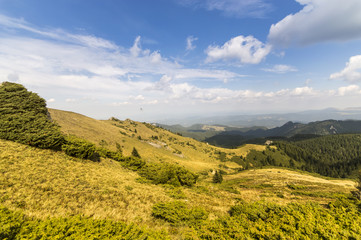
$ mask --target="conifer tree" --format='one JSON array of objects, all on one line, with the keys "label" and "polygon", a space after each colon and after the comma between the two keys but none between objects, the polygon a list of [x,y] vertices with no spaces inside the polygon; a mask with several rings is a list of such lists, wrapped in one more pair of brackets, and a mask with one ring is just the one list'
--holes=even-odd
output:
[{"label": "conifer tree", "polygon": [[213,183],[222,183],[223,179],[222,173],[220,171],[216,171],[213,177]]},{"label": "conifer tree", "polygon": [[132,156],[137,158],[141,158],[141,157],[136,148],[134,146],[131,154]]}]

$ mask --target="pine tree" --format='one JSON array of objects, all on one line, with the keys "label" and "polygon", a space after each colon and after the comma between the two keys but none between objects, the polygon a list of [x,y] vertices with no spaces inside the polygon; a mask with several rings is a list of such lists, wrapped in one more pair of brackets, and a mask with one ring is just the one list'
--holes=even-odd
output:
[{"label": "pine tree", "polygon": [[136,148],[134,146],[131,154],[132,156],[137,158],[141,158],[141,157]]},{"label": "pine tree", "polygon": [[213,177],[213,183],[222,183],[223,179],[222,173],[220,171],[216,171]]}]

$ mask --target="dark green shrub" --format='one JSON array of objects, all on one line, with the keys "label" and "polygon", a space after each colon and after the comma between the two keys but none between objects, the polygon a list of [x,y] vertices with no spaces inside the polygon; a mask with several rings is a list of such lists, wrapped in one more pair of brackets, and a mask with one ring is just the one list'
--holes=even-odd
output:
[{"label": "dark green shrub", "polygon": [[199,176],[182,167],[173,164],[163,163],[162,164],[156,163],[149,163],[144,166],[139,172],[140,175],[148,179],[152,180],[153,183],[158,184],[169,184],[175,186],[193,186],[196,182],[198,177]]},{"label": "dark green shrub", "polygon": [[137,171],[143,168],[146,164],[146,162],[140,158],[132,157],[127,157],[123,158],[121,163],[123,167],[125,167],[132,170]]},{"label": "dark green shrub", "polygon": [[24,215],[18,212],[11,211],[8,209],[4,207],[0,206],[0,239],[15,239],[16,235],[20,232],[22,226],[25,221],[25,219]]},{"label": "dark green shrub", "polygon": [[61,149],[68,155],[74,157],[82,159],[87,159],[95,161],[99,161],[99,154],[96,153],[96,149],[95,145],[85,140],[78,138],[74,136],[68,136],[65,143],[63,144]]},{"label": "dark green shrub", "polygon": [[118,222],[110,220],[102,220],[79,216],[75,216],[55,218],[50,218],[43,220],[36,219],[27,217],[19,212],[12,211],[0,206],[0,239],[14,240],[18,239],[85,239],[89,240],[96,239],[109,239],[113,240],[124,239],[134,239],[132,240],[145,239],[153,240],[162,239],[169,239],[166,233],[158,231],[153,231],[131,223],[127,224],[123,222]]},{"label": "dark green shrub", "polygon": [[8,82],[5,82],[0,85],[0,138],[17,142],[40,148],[46,148],[59,150],[64,141],[64,138],[60,131],[58,126],[50,120],[48,113],[45,100],[34,93],[30,92],[24,87],[22,85]]},{"label": "dark green shrub", "polygon": [[97,148],[96,151],[99,155],[101,157],[106,158],[110,158],[117,161],[123,161],[123,157],[121,152],[117,151],[117,152],[106,149],[107,148],[99,147],[101,148]]},{"label": "dark green shrub", "polygon": [[173,225],[177,225],[181,223],[187,223],[188,225],[199,224],[204,220],[208,219],[208,214],[203,208],[197,207],[191,208],[187,206],[184,202],[178,201],[173,201],[175,202],[159,203],[154,205],[152,211],[152,215],[156,218],[162,219],[172,224]]}]

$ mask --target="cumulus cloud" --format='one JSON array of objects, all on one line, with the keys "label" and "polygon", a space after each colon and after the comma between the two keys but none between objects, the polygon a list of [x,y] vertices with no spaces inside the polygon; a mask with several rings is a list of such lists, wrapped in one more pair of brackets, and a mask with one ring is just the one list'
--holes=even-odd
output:
[{"label": "cumulus cloud", "polygon": [[292,45],[306,45],[319,42],[332,41],[344,41],[359,38],[361,38],[361,0],[349,0],[345,1],[335,0],[295,0],[299,3],[304,6],[302,10],[294,14],[289,15],[277,23],[271,26],[268,38],[271,44],[278,46],[286,47]]},{"label": "cumulus cloud", "polygon": [[264,44],[257,39],[252,36],[245,37],[241,35],[228,41],[222,46],[209,46],[206,51],[207,57],[206,62],[212,62],[220,60],[239,60],[241,63],[256,64],[260,63],[269,53],[271,49],[270,45]]},{"label": "cumulus cloud", "polygon": [[361,81],[361,55],[357,55],[352,57],[348,60],[350,61],[346,63],[346,67],[341,71],[330,75],[330,79],[339,79],[350,82],[356,82]]},{"label": "cumulus cloud", "polygon": [[185,6],[188,6],[196,8],[203,8],[209,11],[218,11],[222,12],[225,16],[232,17],[242,18],[243,17],[250,17],[261,18],[265,16],[265,15],[272,10],[272,5],[263,0],[241,0],[243,1],[237,0],[180,0],[182,1],[177,0],[177,2]]},{"label": "cumulus cloud", "polygon": [[295,96],[299,96],[303,95],[302,96],[315,94],[314,90],[310,87],[305,86],[307,87],[302,87],[296,88],[290,92],[290,94]]},{"label": "cumulus cloud", "polygon": [[263,71],[277,73],[281,74],[289,72],[294,72],[298,71],[297,68],[293,67],[294,66],[284,65],[274,65],[272,68],[268,68],[262,69]]},{"label": "cumulus cloud", "polygon": [[356,94],[361,94],[360,87],[356,85],[348,85],[350,86],[340,87],[337,92],[339,96],[342,96]]},{"label": "cumulus cloud", "polygon": [[193,46],[193,42],[199,39],[193,36],[188,36],[186,40],[186,50],[188,51],[193,50],[197,47],[194,45]]}]

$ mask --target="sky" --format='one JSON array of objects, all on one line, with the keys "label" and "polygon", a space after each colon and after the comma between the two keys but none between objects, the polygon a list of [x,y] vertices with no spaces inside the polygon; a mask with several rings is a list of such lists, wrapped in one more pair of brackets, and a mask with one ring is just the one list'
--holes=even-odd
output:
[{"label": "sky", "polygon": [[292,112],[321,109],[332,107],[341,109],[361,106],[361,0],[145,0],[0,0],[0,82],[8,81],[22,84],[30,90],[37,93],[47,101],[48,107],[76,112],[99,119],[107,119],[113,116],[122,119],[129,118],[140,121],[197,116],[211,116]]}]

